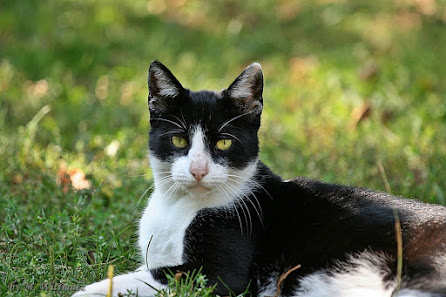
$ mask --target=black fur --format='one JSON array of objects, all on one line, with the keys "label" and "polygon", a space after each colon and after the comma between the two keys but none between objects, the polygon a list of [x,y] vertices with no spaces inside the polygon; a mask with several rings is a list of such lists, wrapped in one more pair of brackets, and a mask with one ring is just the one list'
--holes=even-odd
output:
[{"label": "black fur", "polygon": [[[149,147],[151,152],[162,160],[167,161],[176,155],[187,154],[189,148],[179,149],[174,147],[171,143],[171,137],[175,135],[187,138],[192,134],[191,130],[199,124],[203,127],[207,138],[207,146],[215,162],[225,164],[234,168],[243,168],[257,157],[259,151],[257,133],[260,126],[260,114],[254,115],[240,106],[239,100],[233,100],[226,90],[220,93],[205,91],[193,92],[182,87],[166,67],[158,62],[153,62],[149,71],[149,87],[156,84],[153,80],[154,67],[158,67],[164,71],[166,75],[172,78],[179,91],[179,95],[175,97],[159,97],[155,91],[151,91],[149,95],[149,107],[152,102],[157,102],[157,106],[162,106],[162,108],[154,107],[150,109],[151,115],[151,125]],[[215,143],[227,134],[236,135],[233,146],[228,151],[220,151],[215,148]],[[225,122],[243,114],[244,115],[224,126],[223,130],[219,130]],[[181,128],[171,122],[183,122],[185,126]],[[256,100],[262,103],[262,97],[258,96]]]},{"label": "black fur", "polygon": [[[395,209],[401,222],[403,238],[403,287],[446,295],[446,208],[406,199],[367,189],[328,184],[304,178],[297,178],[291,181],[284,181],[260,162],[254,180],[260,185],[248,199],[255,195],[262,207],[263,217],[257,215],[252,203],[246,203],[252,215],[252,235],[241,234],[239,220],[235,215],[229,216],[224,210],[208,209],[201,210],[187,230],[185,239],[184,264],[178,267],[169,267],[170,270],[188,271],[202,267],[211,284],[218,283],[217,292],[221,296],[228,295],[226,287],[220,282],[219,278],[236,293],[242,293],[249,284],[251,294],[256,295],[261,286],[267,284],[269,276],[281,274],[298,264],[302,266],[290,274],[284,282],[282,292],[283,296],[290,296],[299,285],[300,278],[318,270],[334,268],[342,261],[348,261],[348,256],[367,251],[385,255],[387,262],[382,270],[388,270],[385,280],[395,279],[397,263],[397,244],[395,232]],[[163,160],[168,160],[179,154],[186,154],[188,149],[177,149],[170,144],[171,131],[184,137],[190,134],[189,129],[199,123],[206,129],[207,145],[215,161],[236,168],[243,168],[258,157],[257,133],[260,123],[260,113],[248,113],[227,125],[224,130],[240,139],[229,151],[219,152],[213,147],[221,135],[220,127],[228,120],[246,112],[249,108],[240,108],[240,102],[231,98],[227,90],[219,93],[206,91],[194,92],[179,87],[179,96],[166,98],[156,97],[157,88],[151,88],[149,102],[155,99],[162,107],[151,106],[150,150]],[[156,279],[166,283],[164,268],[151,271]],[[159,119],[182,120],[186,124],[183,131],[173,124]],[[169,71],[157,61],[152,67],[161,67],[176,84],[181,86]],[[254,101],[263,104],[261,90],[257,84]],[[261,81],[263,89],[263,78],[259,77],[256,82]]]}]

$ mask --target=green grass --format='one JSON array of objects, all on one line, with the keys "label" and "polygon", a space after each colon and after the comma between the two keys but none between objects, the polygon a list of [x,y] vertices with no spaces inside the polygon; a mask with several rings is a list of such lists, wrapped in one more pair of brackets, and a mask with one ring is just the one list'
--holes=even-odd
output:
[{"label": "green grass", "polygon": [[[109,264],[114,264],[116,274],[134,269],[140,260],[136,245],[136,223],[150,193],[151,173],[146,159],[148,123],[146,73],[151,60],[158,59],[167,65],[185,86],[195,90],[204,88],[219,89],[227,87],[243,68],[255,60],[263,64],[265,75],[265,108],[260,136],[262,160],[286,178],[308,176],[331,182],[364,186],[433,203],[446,204],[446,66],[446,4],[444,0],[432,1],[434,8],[426,1],[231,1],[175,0],[119,1],[23,0],[1,2],[0,8],[0,296],[70,296],[69,286],[82,285],[105,278]],[[90,189],[64,191],[57,181],[62,168],[82,169],[91,185]]]},{"label": "green grass", "polygon": [[[204,275],[199,271],[195,271],[184,273],[179,273],[175,274],[167,275],[168,284],[167,288],[158,291],[157,297],[168,297],[172,296],[179,297],[210,297],[215,296],[214,290],[217,285],[209,286],[208,281]],[[234,293],[230,297],[235,297]]]}]

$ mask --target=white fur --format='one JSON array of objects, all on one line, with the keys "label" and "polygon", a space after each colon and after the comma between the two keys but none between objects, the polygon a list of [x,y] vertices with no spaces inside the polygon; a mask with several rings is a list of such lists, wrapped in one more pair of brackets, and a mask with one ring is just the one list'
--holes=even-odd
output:
[{"label": "white fur", "polygon": [[[153,170],[155,185],[155,192],[160,191],[164,197],[165,201],[170,203],[187,197],[186,201],[188,206],[196,211],[206,208],[215,208],[229,206],[231,203],[249,193],[256,186],[252,184],[251,177],[254,175],[257,167],[257,159],[245,168],[241,170],[233,169],[220,164],[214,163],[209,153],[205,148],[202,129],[200,127],[196,127],[191,138],[191,147],[187,155],[178,158],[172,163],[162,161],[152,154],[149,154],[150,163]],[[208,163],[208,173],[198,182],[189,171],[192,162],[200,162]],[[197,158],[203,159],[198,161]]]},{"label": "white fur", "polygon": [[253,78],[255,77],[255,73],[260,71],[261,73],[262,69],[260,63],[254,63],[249,66],[248,66],[240,79],[230,90],[230,96],[233,98],[244,98],[248,97],[252,95],[252,90],[251,88],[254,83]]},{"label": "white fur", "polygon": [[[157,290],[161,289],[165,286],[155,281],[150,272],[145,269],[145,267],[141,267],[134,272],[114,277],[113,280],[113,297],[117,297],[120,292],[125,297],[127,293],[131,292],[141,297],[150,296],[154,296]],[[83,290],[79,291],[73,295],[73,297],[94,296],[104,296],[108,292],[109,280],[108,279],[86,286]],[[151,284],[151,287],[145,283]]]},{"label": "white fur", "polygon": [[[138,291],[140,296],[153,296],[155,291],[139,280],[141,279],[158,289],[164,287],[154,280],[148,269],[153,269],[168,266],[174,266],[183,264],[184,241],[185,231],[199,210],[206,208],[219,208],[231,206],[250,192],[258,185],[252,184],[252,177],[255,173],[257,166],[257,159],[242,170],[232,169],[213,162],[204,145],[204,136],[201,128],[197,127],[191,138],[192,145],[187,155],[176,159],[173,163],[160,161],[154,154],[149,154],[154,177],[155,187],[140,221],[139,238],[139,244],[144,262],[143,266],[136,272],[114,277],[113,296],[117,296],[117,292],[126,293],[128,288],[134,292]],[[108,280],[104,280],[86,287],[85,291],[78,292],[73,296],[104,296],[107,292]],[[208,173],[198,182],[189,171],[192,162],[208,163]]]},{"label": "white fur", "polygon": [[[118,296],[118,293],[126,294],[129,290],[142,296],[153,296],[157,292],[145,283],[147,283],[159,290],[165,287],[153,279],[149,269],[184,264],[184,239],[186,230],[198,212],[204,208],[221,208],[233,206],[238,203],[239,207],[248,202],[240,200],[259,185],[253,184],[252,179],[257,167],[257,159],[241,171],[214,163],[205,146],[203,130],[197,126],[191,137],[191,147],[187,155],[176,159],[172,163],[162,161],[152,154],[149,155],[154,176],[155,188],[140,221],[139,243],[144,263],[140,270],[113,278],[113,296]],[[344,263],[340,263],[333,271],[321,270],[300,279],[300,285],[295,291],[295,297],[390,297],[395,290],[396,282],[384,283],[383,278],[389,272],[381,270],[385,261],[382,255],[366,252],[351,257]],[[109,281],[104,280],[88,286],[73,296],[102,296],[107,293]],[[259,288],[259,297],[275,296],[278,274],[271,276],[268,283]],[[207,164],[208,173],[199,182],[190,172],[192,162]],[[397,294],[398,297],[430,297],[430,294],[414,290],[404,289]],[[239,213],[241,232],[243,233],[242,219]],[[245,222],[249,215],[245,213]]]},{"label": "white fur", "polygon": [[[174,266],[183,264],[184,236],[186,230],[199,210],[206,208],[216,208],[230,206],[233,202],[249,192],[251,187],[250,180],[255,171],[257,161],[242,170],[229,169],[225,166],[214,163],[205,148],[202,129],[197,127],[192,137],[191,146],[188,155],[178,158],[172,164],[159,160],[155,155],[149,155],[154,174],[155,184],[155,189],[144,212],[140,222],[139,245],[146,265],[151,269],[166,266]],[[208,173],[198,182],[189,171],[192,162],[208,162]],[[197,157],[203,159],[198,161]],[[239,176],[238,178],[229,175]]]},{"label": "white fur", "polygon": [[[389,284],[384,283],[383,279],[387,272],[380,269],[381,265],[385,260],[382,256],[375,254],[365,252],[357,256],[352,256],[347,263],[340,263],[337,269],[333,271],[328,271],[322,270],[301,278],[300,286],[295,293],[295,297],[330,297],[334,296],[341,297],[390,297],[396,286],[396,281]],[[409,296],[418,296],[416,295],[406,295]]]},{"label": "white fur", "polygon": [[154,74],[157,79],[156,83],[159,90],[159,94],[160,96],[173,97],[177,96],[179,94],[179,90],[177,88],[165,74],[161,69],[156,68]]},{"label": "white fur", "polygon": [[416,290],[408,289],[402,289],[401,292],[400,290],[396,296],[397,297],[440,297],[440,295],[435,293],[433,294]]},{"label": "white fur", "polygon": [[277,289],[277,282],[279,278],[280,277],[278,273],[273,276],[270,276],[267,283],[262,286],[260,285],[262,284],[258,283],[259,289],[258,296],[261,297],[272,297],[276,295]]},{"label": "white fur", "polygon": [[140,229],[139,244],[143,257],[143,259],[149,269],[153,269],[168,266],[175,266],[183,264],[183,243],[185,231],[198,211],[188,205],[187,197],[170,202],[166,200],[163,194],[156,190],[151,197],[140,221]]},{"label": "white fur", "polygon": [[[391,283],[387,288],[382,279],[383,273],[374,265],[383,260],[378,255],[368,254],[364,254],[357,258],[350,258],[354,261],[338,269],[331,275],[324,271],[320,271],[307,276],[301,279],[302,283],[293,296],[298,297],[391,297],[396,287],[396,282]],[[258,297],[272,297],[276,295],[277,291],[277,282],[280,274],[276,273],[269,278],[268,282],[259,287]],[[438,297],[429,293],[410,289],[403,289],[397,293],[395,297]],[[352,266],[351,264],[360,265],[356,267]]]}]

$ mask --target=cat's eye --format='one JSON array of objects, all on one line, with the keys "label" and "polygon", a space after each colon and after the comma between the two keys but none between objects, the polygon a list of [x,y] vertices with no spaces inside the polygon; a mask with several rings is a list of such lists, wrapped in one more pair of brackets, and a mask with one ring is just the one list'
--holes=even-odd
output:
[{"label": "cat's eye", "polygon": [[183,137],[173,136],[172,139],[172,143],[175,147],[180,148],[184,148],[188,145],[188,141],[184,138]]},{"label": "cat's eye", "polygon": [[216,144],[217,149],[221,150],[222,151],[228,150],[232,145],[232,140],[230,139],[220,139]]}]

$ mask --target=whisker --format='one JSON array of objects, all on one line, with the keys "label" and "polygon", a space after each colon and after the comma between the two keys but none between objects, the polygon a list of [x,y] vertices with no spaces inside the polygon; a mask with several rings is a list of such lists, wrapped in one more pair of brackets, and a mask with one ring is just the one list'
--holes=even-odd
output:
[{"label": "whisker", "polygon": [[174,129],[176,130],[172,130],[161,134],[159,135],[162,136],[172,134],[177,134],[184,133],[184,130],[183,129],[179,130],[181,129]]},{"label": "whisker", "polygon": [[[174,193],[178,190],[178,186],[181,184],[175,181],[174,182],[165,193],[166,198],[167,197],[171,194],[176,194]],[[171,193],[169,192],[171,191],[173,190],[173,192]]]},{"label": "whisker", "polygon": [[172,178],[171,177],[167,177],[158,182],[156,183],[160,186],[163,186],[167,184],[172,181]]},{"label": "whisker", "polygon": [[219,128],[217,132],[219,133],[222,129],[230,123],[244,116],[249,114],[251,112],[247,112],[245,113],[244,113],[240,115],[238,115],[234,117],[223,123],[221,127]]},{"label": "whisker", "polygon": [[[242,202],[246,209],[249,217],[250,225],[250,235],[252,235],[252,230],[253,224],[251,215],[250,210],[248,206],[243,198],[245,198],[250,202],[257,214],[263,226],[263,215],[260,204],[258,204],[259,208],[258,210],[256,206],[254,203],[246,194],[241,194],[243,195],[238,194],[238,200]],[[231,180],[245,187],[252,195],[257,202],[258,202],[257,198],[253,192],[245,185],[237,181],[230,178],[229,180]]]},{"label": "whisker", "polygon": [[232,181],[240,185],[244,186],[244,190],[245,189],[250,192],[253,198],[257,203],[257,205],[256,207],[255,203],[246,195],[243,196],[251,203],[259,218],[262,224],[263,224],[263,213],[261,205],[257,197],[253,191],[247,186],[239,181],[238,181],[233,178],[229,177],[228,180]]},{"label": "whisker", "polygon": [[249,226],[249,236],[251,236],[252,235],[253,227],[252,219],[250,211],[248,206],[244,200],[242,196],[238,201],[243,203],[242,207],[243,209],[243,205],[245,207],[248,215],[249,221],[249,225],[247,227]]},{"label": "whisker", "polygon": [[223,186],[220,185],[219,187],[225,194],[231,202],[231,204],[235,211],[239,222],[240,230],[242,237],[244,233],[243,230],[241,217],[238,211],[236,206],[232,200],[230,195],[226,191]]},{"label": "whisker", "polygon": [[169,192],[175,187],[177,183],[175,182],[171,185],[170,186],[166,192],[165,191],[165,196],[168,197],[169,196]]},{"label": "whisker", "polygon": [[248,199],[249,201],[253,206],[263,226],[263,211],[260,203],[258,199],[255,194],[251,192],[252,194],[252,196],[257,203],[258,209],[257,208],[254,202],[250,199]]},{"label": "whisker", "polygon": [[167,174],[163,174],[165,175],[163,176],[158,180],[156,181],[159,182],[160,182],[166,179],[172,178],[172,174],[168,173]]},{"label": "whisker", "polygon": [[145,174],[133,175],[126,175],[126,177],[138,177],[151,176],[152,174],[153,173],[149,173]]},{"label": "whisker", "polygon": [[186,128],[185,122],[186,124],[186,121],[184,117],[183,110],[181,109],[180,111],[183,122],[182,122]]},{"label": "whisker", "polygon": [[182,125],[170,120],[163,118],[154,118],[150,120],[157,121],[164,121],[172,124],[178,127],[183,130],[184,129],[185,129]]},{"label": "whisker", "polygon": [[151,189],[154,189],[154,184],[153,184],[148,188],[147,188],[139,198],[136,208],[135,208],[133,213],[130,219],[130,222],[133,221],[135,215],[138,209],[139,208],[144,197]]},{"label": "whisker", "polygon": [[255,184],[255,186],[261,189],[273,200],[272,196],[269,193],[260,183],[254,180],[252,180],[249,178],[244,177],[242,176],[231,174],[227,174],[227,176],[232,177],[238,178],[242,180],[243,181],[249,181],[249,183],[254,184]]},{"label": "whisker", "polygon": [[169,174],[172,172],[169,170],[156,170],[156,173],[163,174]]},{"label": "whisker", "polygon": [[[188,130],[187,129],[185,122],[185,120],[184,122],[180,119],[177,117],[171,114],[168,114],[173,117],[177,120],[178,120],[180,124],[181,124],[184,129],[184,130]],[[181,117],[183,117],[183,121],[184,120],[184,116]]]},{"label": "whisker", "polygon": [[[249,235],[249,224],[248,217],[242,204],[240,202],[243,200],[238,199],[234,201],[237,205],[239,205],[244,217],[244,219],[246,226],[246,230],[248,234],[246,235]],[[249,211],[248,212],[249,214]]]},{"label": "whisker", "polygon": [[[224,184],[227,186],[228,190],[230,190],[237,199],[233,201],[239,205],[243,213],[245,218],[246,228],[249,236],[253,235],[252,234],[252,218],[250,213],[249,208],[240,195],[233,189],[229,186],[230,185]],[[245,211],[246,208],[246,213]],[[249,222],[248,220],[249,218]]]},{"label": "whisker", "polygon": [[230,133],[227,133],[225,132],[220,134],[223,136],[228,136],[233,138],[239,142],[241,144],[243,144],[241,140],[237,137]]},{"label": "whisker", "polygon": [[181,183],[177,182],[175,182],[176,186],[173,190],[172,195],[175,195],[180,189]]},{"label": "whisker", "polygon": [[[225,195],[229,202],[231,202],[232,199],[231,198],[228,194],[223,188],[221,185],[217,185],[216,189],[215,187],[215,192],[217,193],[221,193]],[[227,206],[226,206],[221,208],[225,213],[229,219],[231,219],[233,215],[233,214],[230,209],[232,208]]]},{"label": "whisker", "polygon": [[237,205],[233,202],[230,203],[232,204],[235,211],[237,215],[238,219],[241,232],[241,235],[244,236],[243,225],[242,220],[240,214],[237,209]]}]

